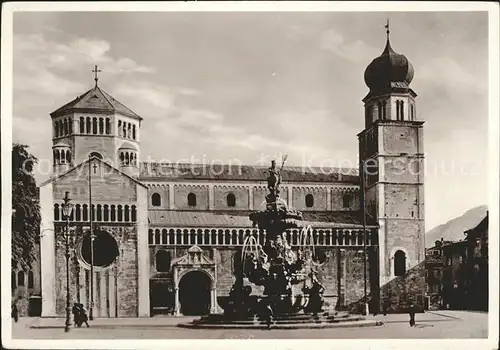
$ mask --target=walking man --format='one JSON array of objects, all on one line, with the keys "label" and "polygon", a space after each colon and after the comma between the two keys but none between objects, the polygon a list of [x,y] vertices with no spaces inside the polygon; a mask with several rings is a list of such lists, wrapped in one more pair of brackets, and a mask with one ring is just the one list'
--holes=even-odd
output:
[{"label": "walking man", "polygon": [[17,324],[18,318],[18,313],[17,302],[17,298],[14,298],[12,305],[11,312],[11,316]]},{"label": "walking man", "polygon": [[415,306],[413,302],[410,302],[409,309],[408,308],[410,318],[409,323],[411,327],[415,326]]}]

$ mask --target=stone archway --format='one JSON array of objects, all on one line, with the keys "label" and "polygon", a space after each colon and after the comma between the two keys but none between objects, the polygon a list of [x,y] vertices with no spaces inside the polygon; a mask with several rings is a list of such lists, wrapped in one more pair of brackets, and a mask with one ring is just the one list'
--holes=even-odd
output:
[{"label": "stone archway", "polygon": [[208,274],[199,270],[194,270],[184,274],[179,282],[179,292],[180,312],[184,315],[205,315],[210,313],[211,306],[212,300],[211,302],[212,281]]}]

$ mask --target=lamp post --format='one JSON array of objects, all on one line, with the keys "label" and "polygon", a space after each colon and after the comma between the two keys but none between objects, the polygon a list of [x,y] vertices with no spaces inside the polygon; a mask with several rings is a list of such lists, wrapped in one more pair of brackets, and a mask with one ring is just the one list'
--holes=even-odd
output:
[{"label": "lamp post", "polygon": [[69,247],[70,243],[69,216],[70,217],[73,207],[73,203],[70,203],[69,193],[70,192],[66,191],[64,199],[64,203],[62,206],[63,210],[63,214],[66,220],[65,241],[65,247],[66,269],[66,315],[65,332],[69,332],[70,326],[71,325],[70,318],[71,307],[70,300],[70,272],[69,265],[70,255],[70,251]]}]

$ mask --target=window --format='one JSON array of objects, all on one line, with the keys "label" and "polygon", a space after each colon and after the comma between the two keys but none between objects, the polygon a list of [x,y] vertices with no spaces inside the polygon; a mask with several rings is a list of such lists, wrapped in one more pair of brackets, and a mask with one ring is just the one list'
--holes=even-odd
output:
[{"label": "window", "polygon": [[85,125],[84,118],[82,117],[80,117],[79,130],[80,134],[86,133],[85,132]]},{"label": "window", "polygon": [[396,102],[396,119],[399,120],[400,120],[400,102],[398,99]]},{"label": "window", "polygon": [[153,193],[151,197],[151,202],[152,206],[158,207],[161,206],[161,197],[159,193]]},{"label": "window", "polygon": [[92,119],[92,132],[93,134],[97,134],[98,131],[97,124],[98,126],[97,122],[97,118],[95,117],[93,118]]},{"label": "window", "polygon": [[130,220],[130,209],[128,205],[125,205],[124,210],[124,220],[125,222],[129,222]]},{"label": "window", "polygon": [[115,205],[111,205],[110,219],[112,222],[116,221],[116,209]]},{"label": "window", "polygon": [[156,259],[156,268],[157,272],[169,272],[170,270],[171,260],[171,256],[170,252],[163,250],[159,250],[156,254],[155,261]]},{"label": "window", "polygon": [[378,113],[378,118],[379,120],[382,119],[382,103],[380,102],[379,101],[377,105]]},{"label": "window", "polygon": [[352,199],[351,195],[346,194],[346,195],[343,196],[343,208],[350,208],[351,201]]},{"label": "window", "polygon": [[67,119],[64,119],[63,124],[63,131],[64,135],[67,135],[68,133],[68,123]]},{"label": "window", "polygon": [[87,117],[86,120],[86,133],[89,134],[91,133],[91,121],[90,117]]},{"label": "window", "polygon": [[384,121],[387,117],[387,102],[385,101],[383,101],[382,106],[383,111],[382,115],[382,119],[384,119]]},{"label": "window", "polygon": [[236,205],[236,198],[234,194],[233,193],[229,193],[227,196],[227,206],[230,207],[235,207]]},{"label": "window", "polygon": [[131,220],[132,222],[136,222],[137,220],[137,212],[136,207],[137,206],[133,205],[131,207]]},{"label": "window", "polygon": [[399,250],[395,253],[394,258],[394,275],[397,276],[404,276],[406,273],[406,256],[404,252],[400,250]]},{"label": "window", "polygon": [[103,220],[107,222],[108,220],[109,222],[109,207],[106,203],[106,205],[104,205]]},{"label": "window", "polygon": [[108,118],[106,118],[105,127],[105,132],[108,136],[110,133],[110,119]]},{"label": "window", "polygon": [[400,114],[401,120],[404,120],[404,101],[400,101],[400,107],[401,111]]},{"label": "window", "polygon": [[33,288],[34,286],[34,276],[32,271],[29,271],[28,274],[28,288]]},{"label": "window", "polygon": [[71,153],[72,152],[68,151],[66,153],[66,163],[70,164],[71,162]]},{"label": "window", "polygon": [[81,205],[79,204],[78,203],[75,207],[75,220],[77,221],[81,221]]},{"label": "window", "polygon": [[102,221],[102,206],[103,205],[99,204],[97,206],[97,221]]},{"label": "window", "polygon": [[122,123],[120,119],[118,122],[118,136],[122,136],[122,130],[121,125]]},{"label": "window", "polygon": [[103,158],[101,154],[97,152],[91,152],[89,156],[91,158],[95,157],[102,160]]},{"label": "window", "polygon": [[117,206],[118,214],[118,221],[121,222],[123,221],[123,215],[122,206],[120,205]]},{"label": "window", "polygon": [[309,208],[314,206],[314,198],[312,194],[307,194],[305,197],[305,203],[306,207],[308,207]]},{"label": "window", "polygon": [[194,193],[189,193],[187,197],[188,205],[191,207],[195,207],[197,205],[197,201],[196,196]]},{"label": "window", "polygon": [[82,212],[83,216],[82,214],[83,218],[83,221],[87,221],[88,219],[88,207],[85,203],[83,206],[83,214]]},{"label": "window", "polygon": [[153,235],[153,230],[150,229],[149,231],[148,240],[148,244],[150,245],[154,244],[153,240],[154,234]]},{"label": "window", "polygon": [[25,273],[23,271],[19,271],[18,274],[18,286],[25,286]]},{"label": "window", "polygon": [[373,106],[370,105],[366,107],[365,116],[365,123],[367,128],[371,126],[372,122],[373,114]]},{"label": "window", "polygon": [[99,134],[103,134],[104,132],[104,122],[103,118],[99,118]]},{"label": "window", "polygon": [[56,221],[60,220],[60,211],[59,206],[60,205],[56,204],[54,206],[54,220]]},{"label": "window", "polygon": [[134,124],[132,127],[132,137],[135,141],[136,137],[136,127]]},{"label": "window", "polygon": [[410,113],[411,119],[413,122],[414,118],[414,106],[412,105],[410,105]]}]

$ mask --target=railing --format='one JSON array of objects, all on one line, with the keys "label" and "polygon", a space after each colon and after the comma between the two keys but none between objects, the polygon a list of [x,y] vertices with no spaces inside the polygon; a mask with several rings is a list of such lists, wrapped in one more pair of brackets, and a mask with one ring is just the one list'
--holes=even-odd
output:
[{"label": "railing", "polygon": [[[266,237],[266,231],[252,228],[159,228],[157,229],[149,229],[148,241],[149,245],[179,246],[190,246],[194,245],[205,246],[242,246],[246,237],[250,235],[254,236],[259,244],[263,245]],[[363,246],[363,229],[314,229],[313,227],[312,232],[314,246],[355,246],[359,247]],[[287,230],[284,234],[287,241],[290,245],[295,246],[301,245],[299,241],[301,228]],[[378,245],[378,235],[376,229],[367,229],[366,238],[366,246],[374,246]]]}]

